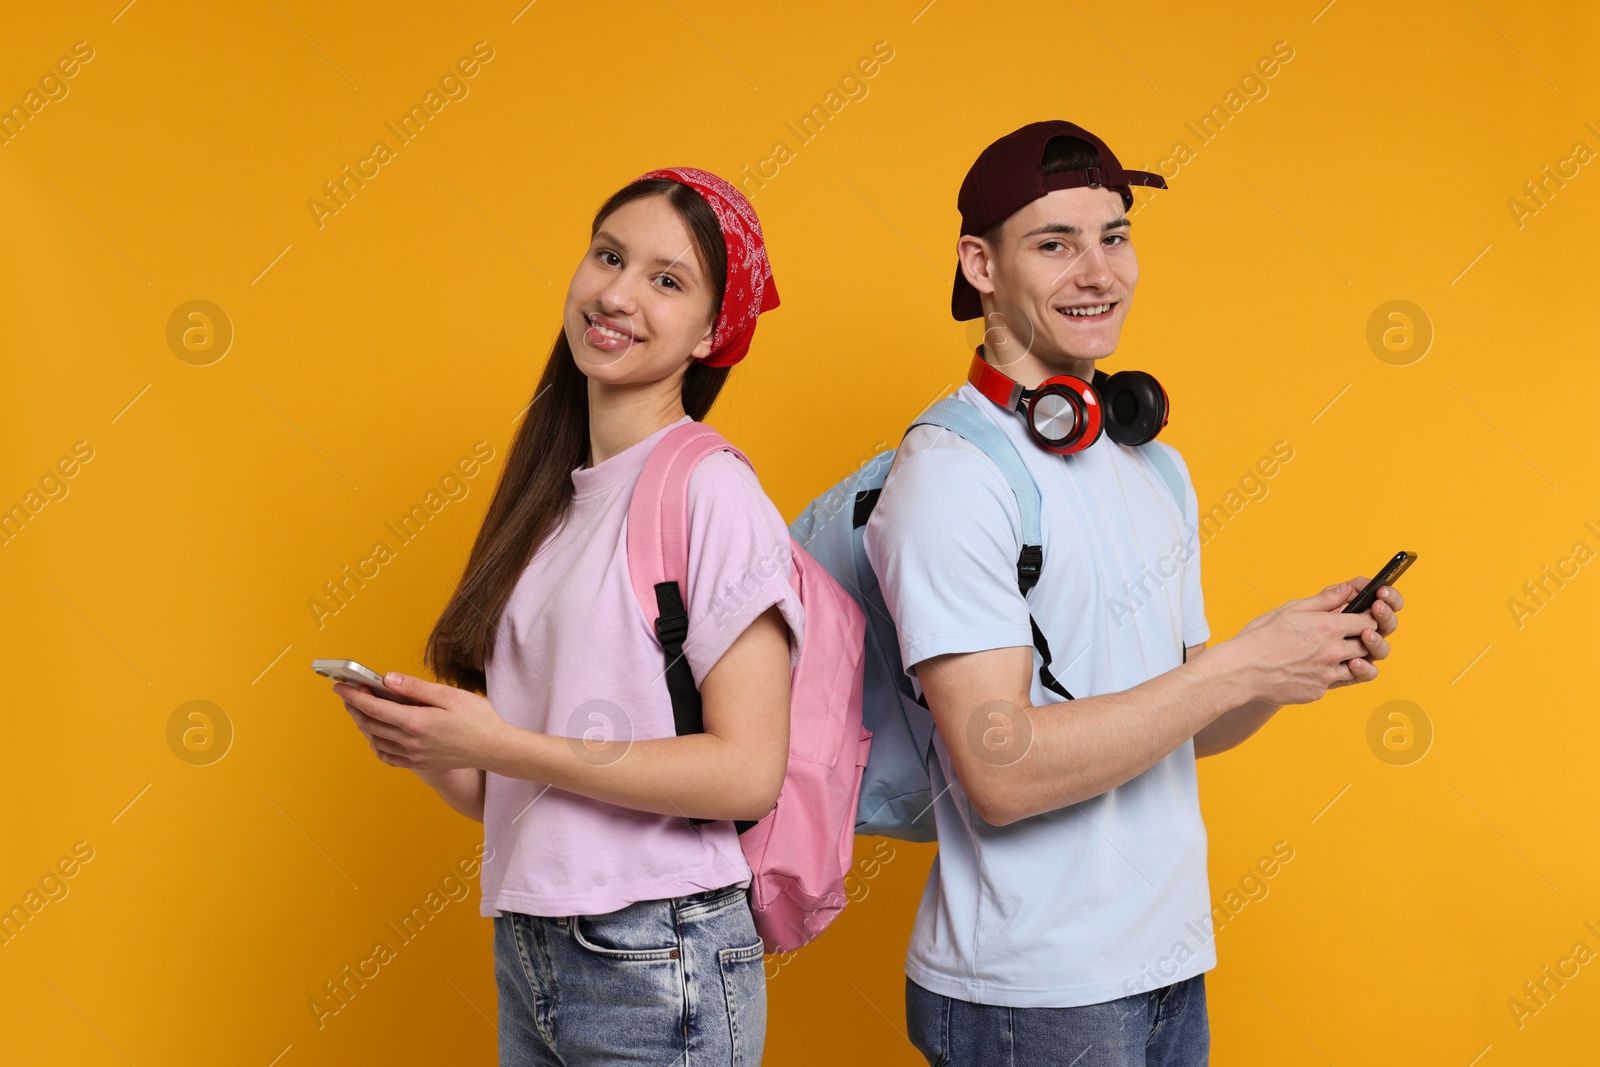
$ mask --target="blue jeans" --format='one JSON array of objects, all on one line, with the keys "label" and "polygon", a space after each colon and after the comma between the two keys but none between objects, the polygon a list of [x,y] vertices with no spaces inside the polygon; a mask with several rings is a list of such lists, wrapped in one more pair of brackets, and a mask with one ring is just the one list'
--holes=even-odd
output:
[{"label": "blue jeans", "polygon": [[746,888],[733,886],[675,898],[638,902],[607,914],[551,917],[505,912],[494,919],[494,950],[499,1003],[499,1054],[501,1067],[588,1067],[592,1065],[691,1065],[695,1067],[758,1067],[763,1054],[767,1005],[762,943],[755,931]]},{"label": "blue jeans", "polygon": [[1204,1067],[1209,1061],[1209,1032],[1203,974],[1159,989],[1098,1004],[1061,1008],[1013,1008],[977,1004],[936,994],[907,979],[906,990],[908,1032],[911,1042],[933,1067]]}]

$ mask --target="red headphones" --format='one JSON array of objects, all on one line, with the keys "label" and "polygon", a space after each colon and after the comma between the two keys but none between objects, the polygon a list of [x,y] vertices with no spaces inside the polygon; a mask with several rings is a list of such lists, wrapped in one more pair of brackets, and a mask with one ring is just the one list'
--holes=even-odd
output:
[{"label": "red headphones", "polygon": [[1109,376],[1096,368],[1092,385],[1070,375],[1051,377],[1032,390],[1026,389],[983,359],[983,345],[977,347],[967,380],[984,396],[1006,410],[1021,413],[1030,436],[1041,448],[1056,454],[1069,455],[1091,447],[1103,432],[1117,444],[1137,446],[1154,439],[1167,423],[1170,410],[1167,394],[1151,374],[1127,369]]}]

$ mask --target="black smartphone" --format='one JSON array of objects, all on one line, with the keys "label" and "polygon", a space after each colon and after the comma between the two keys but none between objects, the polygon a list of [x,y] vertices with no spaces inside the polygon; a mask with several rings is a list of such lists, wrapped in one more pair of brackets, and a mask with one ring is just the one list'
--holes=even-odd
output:
[{"label": "black smartphone", "polygon": [[1345,613],[1361,613],[1367,611],[1373,604],[1381,587],[1394,584],[1402,573],[1419,557],[1414,553],[1401,551],[1390,560],[1343,611]]}]

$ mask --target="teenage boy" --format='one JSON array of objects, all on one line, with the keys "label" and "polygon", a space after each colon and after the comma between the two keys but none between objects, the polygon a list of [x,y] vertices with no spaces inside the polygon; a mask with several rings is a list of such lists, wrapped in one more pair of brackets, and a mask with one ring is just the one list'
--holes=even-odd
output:
[{"label": "teenage boy", "polygon": [[[1195,760],[1239,745],[1286,704],[1317,701],[1328,689],[1375,679],[1403,598],[1389,586],[1367,613],[1340,610],[1368,581],[1360,576],[1266,613],[1209,651],[1200,580],[1197,497],[1179,453],[1166,443],[1121,444],[1095,425],[1160,431],[1167,400],[1158,384],[1121,388],[1095,366],[1115,350],[1139,274],[1128,220],[1132,184],[1166,188],[1159,175],[1124,170],[1103,141],[1072,123],[1031,123],[989,146],[968,172],[957,201],[962,216],[952,310],[957,321],[983,317],[986,329],[967,383],[956,393],[1008,436],[1042,496],[1042,568],[1028,574],[1017,498],[998,466],[965,438],[933,426],[909,430],[865,531],[865,548],[898,631],[902,657],[936,723],[932,777],[939,848],[916,918],[906,962],[908,1035],[931,1064],[1106,1067],[1205,1064],[1210,1050],[1203,973],[1216,965]],[[1183,516],[1150,449],[1164,449],[1186,492]]]}]

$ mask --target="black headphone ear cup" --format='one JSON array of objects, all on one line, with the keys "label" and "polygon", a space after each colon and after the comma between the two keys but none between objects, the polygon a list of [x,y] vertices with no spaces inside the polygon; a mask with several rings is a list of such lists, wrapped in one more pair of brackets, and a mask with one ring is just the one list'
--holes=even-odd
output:
[{"label": "black headphone ear cup", "polygon": [[1106,435],[1116,443],[1131,446],[1141,445],[1154,439],[1165,425],[1169,414],[1167,396],[1155,378],[1146,372],[1134,370],[1124,370],[1095,383],[1103,405]]}]

